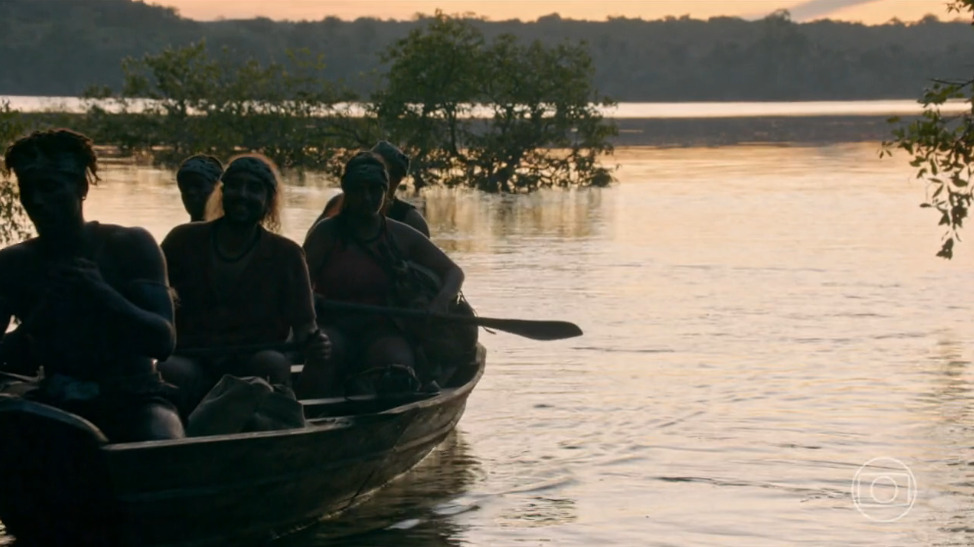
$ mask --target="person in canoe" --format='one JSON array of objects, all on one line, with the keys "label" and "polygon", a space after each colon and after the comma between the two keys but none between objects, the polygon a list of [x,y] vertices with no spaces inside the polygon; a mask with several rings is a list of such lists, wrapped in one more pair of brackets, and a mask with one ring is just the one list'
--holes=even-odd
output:
[{"label": "person in canoe", "polygon": [[155,360],[168,358],[174,346],[173,303],[167,281],[163,255],[152,236],[144,229],[85,221],[82,207],[91,184],[97,183],[97,160],[90,138],[69,129],[38,131],[14,142],[5,152],[4,165],[16,175],[21,202],[38,235],[0,251],[0,314],[5,325],[15,316],[20,326],[2,337],[0,360],[6,371],[34,374],[43,366],[43,381],[25,396],[79,415],[98,426],[110,441],[117,442],[179,438],[185,435],[175,408],[167,397],[174,391],[157,374]]},{"label": "person in canoe", "polygon": [[[400,149],[386,141],[380,141],[370,150],[380,156],[385,163],[389,177],[389,189],[387,194],[383,212],[387,217],[406,224],[423,233],[426,237],[430,237],[430,232],[427,221],[416,207],[409,203],[400,199],[395,195],[402,181],[408,173],[410,160]],[[322,213],[311,227],[326,218],[335,216],[340,212],[344,199],[344,193],[339,193],[331,198],[326,205]]]},{"label": "person in canoe", "polygon": [[207,203],[221,177],[223,170],[223,166],[219,159],[209,155],[198,154],[185,159],[178,168],[176,176],[177,183],[185,210],[190,216],[192,222],[203,221],[205,217]]},{"label": "person in canoe", "polygon": [[[159,365],[163,376],[181,389],[180,410],[187,415],[224,374],[262,377],[274,384],[289,385],[291,360],[283,352],[271,347],[257,351],[240,347],[259,345],[271,346],[292,339],[302,348],[306,361],[310,363],[327,360],[330,352],[330,341],[317,327],[307,266],[301,246],[273,231],[279,228],[281,193],[276,169],[271,160],[257,154],[246,154],[230,160],[210,201],[210,221],[192,222],[175,227],[161,243],[168,264],[170,281],[177,296],[176,320],[178,343],[175,355]],[[193,358],[180,352],[197,348],[226,348],[223,355],[211,358]]]},{"label": "person in canoe", "polygon": [[440,278],[439,289],[426,304],[429,311],[445,312],[457,298],[464,278],[462,270],[423,234],[410,226],[382,215],[390,181],[383,158],[371,151],[363,151],[351,158],[344,167],[341,184],[344,195],[341,211],[333,217],[326,218],[313,227],[304,245],[315,293],[321,301],[319,322],[332,341],[335,355],[327,368],[307,366],[298,381],[297,391],[305,396],[317,396],[342,392],[345,380],[365,370],[396,365],[412,368],[416,366],[416,356],[412,343],[402,324],[387,318],[354,313],[328,313],[327,301],[384,306],[391,304],[404,305],[396,291],[399,278],[398,268],[407,260],[427,269]]}]

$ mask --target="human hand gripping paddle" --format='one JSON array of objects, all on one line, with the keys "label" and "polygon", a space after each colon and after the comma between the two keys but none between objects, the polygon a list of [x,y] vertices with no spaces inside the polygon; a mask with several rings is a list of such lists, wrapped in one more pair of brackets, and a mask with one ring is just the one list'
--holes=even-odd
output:
[{"label": "human hand gripping paddle", "polygon": [[580,336],[584,332],[572,322],[553,320],[533,320],[496,318],[436,313],[422,310],[351,303],[318,299],[317,306],[322,309],[339,312],[377,315],[459,323],[464,324],[475,324],[482,327],[502,331],[535,340],[557,340]]}]

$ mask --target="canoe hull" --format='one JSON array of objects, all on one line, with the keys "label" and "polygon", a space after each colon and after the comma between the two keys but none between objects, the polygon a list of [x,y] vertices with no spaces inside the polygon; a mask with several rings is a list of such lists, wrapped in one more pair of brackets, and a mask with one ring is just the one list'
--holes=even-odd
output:
[{"label": "canoe hull", "polygon": [[469,395],[484,370],[482,347],[476,364],[458,386],[431,397],[366,414],[328,417],[315,420],[310,428],[139,443],[107,444],[97,428],[79,418],[54,408],[13,397],[0,397],[0,470],[0,518],[12,534],[31,543],[158,545],[210,545],[266,541],[344,510],[417,464],[453,430],[463,413]]}]

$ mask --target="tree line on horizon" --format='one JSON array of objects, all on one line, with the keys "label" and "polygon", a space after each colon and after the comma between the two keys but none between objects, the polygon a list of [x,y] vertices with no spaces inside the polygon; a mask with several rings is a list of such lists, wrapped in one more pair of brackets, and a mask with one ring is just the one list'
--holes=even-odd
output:
[{"label": "tree line on horizon", "polygon": [[[616,125],[603,117],[600,108],[614,103],[596,91],[590,54],[581,43],[546,46],[538,41],[524,42],[509,34],[488,38],[468,20],[438,13],[375,55],[386,68],[377,90],[362,96],[326,76],[323,56],[307,49],[286,50],[286,60],[263,62],[254,56],[239,60],[235,51],[226,47],[216,52],[203,41],[125,59],[120,64],[125,79],[121,90],[94,84],[84,92],[85,113],[60,112],[18,113],[0,100],[0,146],[32,130],[60,126],[74,128],[124,156],[138,157],[172,167],[190,155],[202,153],[224,158],[244,152],[261,152],[283,169],[322,171],[337,178],[349,153],[371,147],[379,138],[396,142],[410,157],[410,185],[415,192],[427,186],[468,187],[488,192],[521,193],[547,188],[605,186],[613,182],[613,168],[602,165],[603,158],[612,154]],[[9,197],[0,192],[0,220]]]},{"label": "tree line on horizon", "polygon": [[[592,60],[598,91],[619,101],[688,101],[905,99],[917,97],[931,80],[969,71],[968,59],[974,57],[974,43],[969,38],[969,23],[940,21],[933,15],[914,23],[891,22],[874,26],[826,20],[804,23],[793,22],[784,10],[752,22],[730,16],[699,20],[683,17],[650,21],[617,17],[604,22],[570,20],[552,14],[532,22],[467,20],[489,40],[508,33],[525,42],[538,41],[550,47],[567,42],[583,42]],[[360,95],[372,94],[381,83],[383,66],[377,54],[423,25],[433,16],[406,21],[363,18],[350,22],[331,17],[316,21],[230,20],[203,22],[181,17],[175,10],[131,0],[4,0],[0,29],[0,50],[5,70],[0,73],[0,94],[23,95],[79,96],[93,85],[119,90],[125,85],[121,61],[203,41],[214,51],[228,51],[239,60],[256,59],[263,63],[288,63],[287,51],[304,50],[324,56],[323,75]]]}]

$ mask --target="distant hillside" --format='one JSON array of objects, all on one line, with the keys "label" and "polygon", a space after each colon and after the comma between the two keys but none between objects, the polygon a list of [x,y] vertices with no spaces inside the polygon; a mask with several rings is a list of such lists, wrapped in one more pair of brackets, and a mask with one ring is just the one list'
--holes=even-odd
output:
[{"label": "distant hillside", "polygon": [[[932,18],[916,24],[863,25],[829,21],[798,24],[781,15],[752,22],[730,17],[701,21],[686,18],[648,21],[621,18],[603,22],[583,22],[550,16],[535,22],[478,22],[488,36],[509,32],[525,40],[547,41],[586,40],[593,57],[601,92],[621,101],[754,100],[827,100],[881,98],[915,98],[929,79],[968,76],[974,56],[974,29],[963,23],[941,23]],[[365,95],[373,88],[383,69],[378,53],[419,23],[364,19],[348,23],[331,17],[318,22],[276,22],[265,19],[235,21],[199,22],[179,17],[174,11],[129,0],[0,0],[0,94],[41,95],[77,95],[95,83],[118,87],[122,81],[121,59],[158,51],[169,45],[183,45],[205,38],[210,48],[228,47],[239,54],[282,61],[288,48],[305,48],[325,54],[330,75]]]}]

